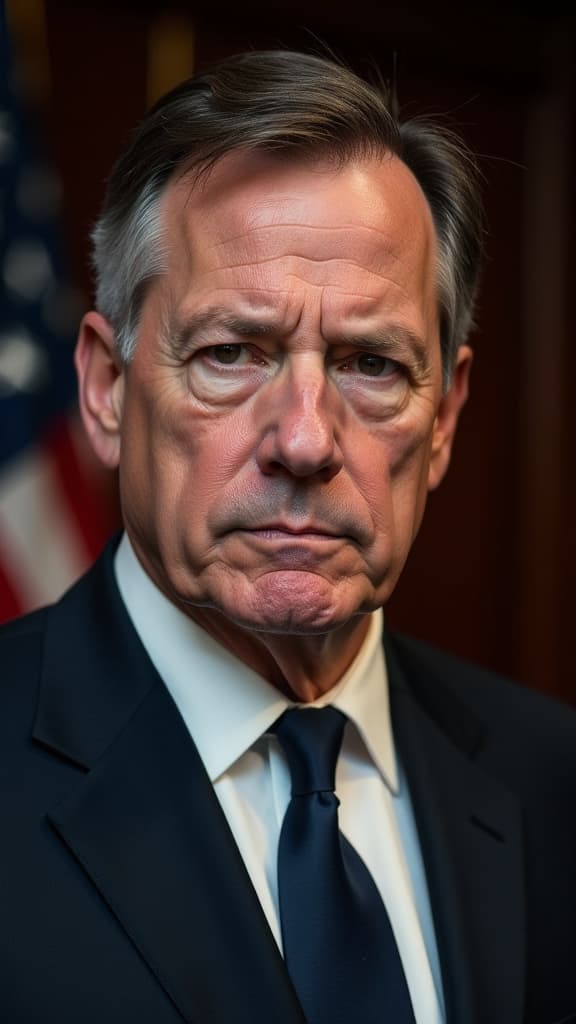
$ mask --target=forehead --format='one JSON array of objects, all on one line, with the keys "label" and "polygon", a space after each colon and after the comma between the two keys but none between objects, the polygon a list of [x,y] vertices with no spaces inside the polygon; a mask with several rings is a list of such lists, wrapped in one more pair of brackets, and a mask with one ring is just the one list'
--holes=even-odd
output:
[{"label": "forehead", "polygon": [[220,289],[273,290],[290,276],[298,288],[301,280],[344,296],[350,286],[350,292],[368,298],[382,293],[383,283],[390,282],[400,291],[435,292],[436,237],[429,206],[414,176],[399,158],[391,154],[352,161],[339,168],[327,162],[296,162],[265,154],[236,152],[222,159],[199,184],[186,175],[174,178],[166,192],[162,209],[168,246],[168,272],[166,282],[173,296],[182,290],[214,283]]}]

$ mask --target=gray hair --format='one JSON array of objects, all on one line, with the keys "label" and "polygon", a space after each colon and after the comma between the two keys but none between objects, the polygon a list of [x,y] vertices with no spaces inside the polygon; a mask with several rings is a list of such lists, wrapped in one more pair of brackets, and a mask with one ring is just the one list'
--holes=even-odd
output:
[{"label": "gray hair", "polygon": [[265,51],[237,55],[188,80],[162,98],[146,115],[110,175],[103,211],[93,231],[93,262],[97,279],[96,306],[113,326],[120,359],[129,362],[135,347],[143,301],[149,283],[166,268],[161,207],[165,189],[176,171],[203,176],[221,158],[234,150],[262,149],[286,159],[316,160],[327,156],[340,166],[355,158],[391,153],[397,155],[413,173],[430,205],[438,241],[438,290],[440,334],[445,384],[449,383],[458,346],[466,340],[472,322],[482,249],[482,214],[477,163],[462,141],[449,130],[418,117],[402,122],[392,113],[386,92],[363,81],[349,69],[325,58],[288,51]]}]

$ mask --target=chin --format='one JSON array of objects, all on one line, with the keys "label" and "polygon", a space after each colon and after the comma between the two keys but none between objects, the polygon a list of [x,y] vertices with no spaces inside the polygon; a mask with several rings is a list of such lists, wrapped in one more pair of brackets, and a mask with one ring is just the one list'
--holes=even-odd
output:
[{"label": "chin", "polygon": [[359,588],[351,586],[348,580],[334,583],[314,573],[294,572],[269,573],[244,590],[243,596],[232,603],[225,599],[219,606],[222,613],[238,625],[247,630],[285,635],[310,635],[326,633],[343,627],[352,619],[377,606],[365,600],[366,595],[359,592]]}]

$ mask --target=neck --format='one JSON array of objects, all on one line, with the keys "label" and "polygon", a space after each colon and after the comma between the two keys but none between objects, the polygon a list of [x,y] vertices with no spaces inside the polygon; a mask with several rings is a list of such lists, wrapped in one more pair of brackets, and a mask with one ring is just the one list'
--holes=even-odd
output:
[{"label": "neck", "polygon": [[332,632],[319,635],[287,635],[247,632],[212,610],[187,607],[186,613],[224,647],[291,699],[305,703],[314,701],[329,691],[339,680],[357,655],[369,628],[370,616],[366,614],[356,617],[344,626]]}]

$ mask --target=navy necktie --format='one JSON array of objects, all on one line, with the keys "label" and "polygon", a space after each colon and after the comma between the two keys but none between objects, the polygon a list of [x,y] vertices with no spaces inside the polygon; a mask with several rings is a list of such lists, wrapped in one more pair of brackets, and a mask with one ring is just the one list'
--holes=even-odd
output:
[{"label": "navy necktie", "polygon": [[274,729],[288,760],[292,782],[292,797],[281,829],[278,858],[279,903],[285,961],[308,1024],[414,1024],[415,1019],[399,954],[384,904],[372,878],[360,857],[338,828],[338,800],[334,792],[336,763],[347,718],[334,707],[319,709],[296,709],[285,712]]}]

